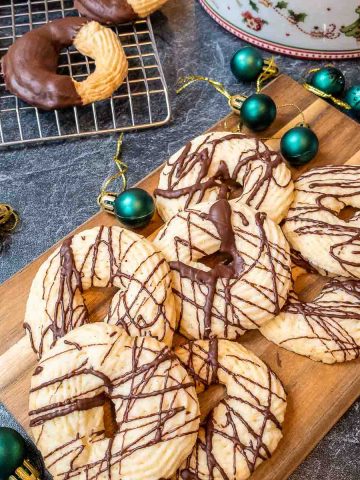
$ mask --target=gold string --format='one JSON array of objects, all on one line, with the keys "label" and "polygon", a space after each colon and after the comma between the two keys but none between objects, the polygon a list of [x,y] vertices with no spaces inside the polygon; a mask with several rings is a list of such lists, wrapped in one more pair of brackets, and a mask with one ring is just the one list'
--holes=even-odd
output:
[{"label": "gold string", "polygon": [[290,103],[288,104],[284,104],[278,107],[278,108],[289,107],[293,107],[297,109],[302,118],[302,120],[301,124],[305,126],[308,126],[306,122],[304,113],[303,112],[298,105]]},{"label": "gold string", "polygon": [[15,472],[16,476],[15,480],[19,479],[22,480],[40,480],[40,475],[36,468],[31,464],[29,460],[25,459],[22,466],[17,468]]},{"label": "gold string", "polygon": [[[310,84],[308,82],[304,82],[303,87],[312,93],[322,98],[326,99],[330,99],[334,104],[347,110],[351,110],[351,106],[343,100],[339,99],[328,93],[326,93]],[[312,68],[307,71],[306,77],[321,70],[321,68],[331,67],[335,66],[332,64],[327,64],[323,67],[318,67]]]},{"label": "gold string", "polygon": [[202,76],[198,75],[190,75],[188,76],[179,78],[177,82],[179,87],[176,91],[177,94],[181,93],[183,90],[193,83],[199,81],[203,81],[207,83],[217,90],[221,94],[227,99],[230,107],[233,112],[239,115],[242,104],[247,97],[243,95],[239,94],[231,95],[222,83],[207,77]]},{"label": "gold string", "polygon": [[193,83],[198,81],[202,81],[206,82],[215,88],[215,89],[229,100],[231,99],[231,94],[227,91],[225,87],[222,83],[206,77],[198,75],[191,75],[184,77],[180,77],[176,83],[180,86],[176,91],[177,94],[181,93],[183,90]]},{"label": "gold string", "polygon": [[272,78],[276,77],[279,73],[279,69],[277,65],[276,64],[274,57],[269,58],[264,60],[264,65],[263,70],[257,79],[256,84],[256,92],[259,93],[262,89],[265,83]]},{"label": "gold string", "polygon": [[20,219],[18,213],[8,204],[0,204],[0,253],[3,251],[7,238],[16,228],[18,226]]},{"label": "gold string", "polygon": [[126,173],[128,169],[128,165],[122,161],[122,149],[124,133],[122,131],[117,142],[117,147],[116,152],[113,158],[115,164],[118,169],[118,172],[108,177],[104,182],[97,200],[99,206],[103,207],[103,196],[110,195],[117,196],[120,192],[109,191],[107,190],[109,185],[115,181],[120,178],[122,179],[122,192],[126,189],[127,184]]},{"label": "gold string", "polygon": [[[222,83],[206,77],[198,75],[191,75],[179,78],[177,84],[178,82],[179,87],[176,91],[177,95],[194,82],[203,81],[211,85],[220,93],[227,98],[229,105],[233,112],[239,115],[242,104],[247,97],[240,94],[231,95]],[[277,75],[279,71],[273,56],[269,59],[265,60],[266,67],[260,75],[257,81],[257,93],[261,90],[263,83],[272,77]],[[295,104],[288,103],[280,106],[279,108],[287,107],[291,106],[297,109],[302,117],[302,124],[307,127],[303,111]],[[243,124],[240,120],[235,130],[231,131],[241,132]],[[226,130],[228,130],[227,121],[225,121],[224,126]],[[276,137],[269,137],[263,139],[279,139]]]},{"label": "gold string", "polygon": [[17,212],[8,204],[0,204],[0,228],[5,231],[8,232],[14,231],[19,222],[19,216]]},{"label": "gold string", "polygon": [[307,83],[304,83],[303,85],[305,89],[318,96],[325,99],[329,99],[338,106],[343,108],[347,110],[351,110],[351,106],[343,100],[339,99],[328,93],[326,93],[315,87]]}]

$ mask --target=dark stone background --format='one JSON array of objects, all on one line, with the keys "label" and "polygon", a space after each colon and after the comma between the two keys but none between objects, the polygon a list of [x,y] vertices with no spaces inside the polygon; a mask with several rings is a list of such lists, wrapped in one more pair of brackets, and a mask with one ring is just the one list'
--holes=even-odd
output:
[{"label": "dark stone background", "polygon": [[[21,228],[13,238],[11,248],[0,257],[0,282],[4,281],[97,211],[96,198],[102,181],[113,169],[113,157],[116,140],[115,135],[12,149],[0,150],[0,201],[10,203],[21,213],[22,221]],[[224,82],[231,92],[251,93],[253,86],[236,84],[229,69],[229,61],[233,52],[242,46],[243,42],[225,31],[208,17],[198,3],[192,0],[171,0],[160,12],[153,15],[153,25],[157,43],[170,92],[173,120],[168,126],[126,135],[124,151],[129,168],[129,185],[134,184],[161,163],[191,138],[201,133],[229,112],[226,101],[210,87],[196,86],[179,96],[175,94],[175,81],[180,76],[192,73],[205,75]],[[360,480],[360,405],[358,401],[320,443],[292,476],[290,480]],[[322,63],[276,56],[281,71],[301,82],[308,68]],[[359,60],[334,62],[345,74],[349,85],[359,83]],[[4,408],[0,406],[0,425],[9,425],[20,428]]]}]

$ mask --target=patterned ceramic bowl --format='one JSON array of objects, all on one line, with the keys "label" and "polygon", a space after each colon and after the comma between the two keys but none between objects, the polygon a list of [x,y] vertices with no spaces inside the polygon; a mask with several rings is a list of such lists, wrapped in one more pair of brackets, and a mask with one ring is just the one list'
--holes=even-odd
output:
[{"label": "patterned ceramic bowl", "polygon": [[205,9],[218,23],[231,32],[243,39],[258,46],[277,52],[300,57],[332,59],[360,57],[360,5],[359,0],[199,0]]}]

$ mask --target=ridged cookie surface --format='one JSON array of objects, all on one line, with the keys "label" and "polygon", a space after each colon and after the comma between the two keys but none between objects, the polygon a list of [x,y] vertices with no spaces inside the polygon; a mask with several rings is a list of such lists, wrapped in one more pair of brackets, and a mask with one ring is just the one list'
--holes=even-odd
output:
[{"label": "ridged cookie surface", "polygon": [[120,291],[114,297],[110,317],[106,320],[123,326],[129,334],[141,336],[151,335],[171,345],[173,333],[176,323],[176,315],[174,307],[174,300],[171,290],[171,275],[169,267],[163,255],[154,249],[153,245],[141,236],[120,227],[98,227],[78,233],[67,240],[42,264],[33,281],[28,299],[25,316],[25,327],[29,335],[34,351],[40,356],[55,345],[56,341],[69,331],[89,321],[89,317],[82,293],[92,287],[117,287]]},{"label": "ridged cookie surface", "polygon": [[[190,452],[196,441],[199,423],[199,408],[193,381],[168,347],[152,338],[131,338],[121,328],[100,323],[80,327],[68,333],[52,350],[47,352],[38,365],[32,378],[30,396],[30,423],[34,439],[44,458],[46,466],[55,480],[157,480],[171,477]],[[113,413],[113,424],[111,429],[107,429],[105,412],[106,404]]]},{"label": "ridged cookie surface", "polygon": [[252,353],[239,344],[231,341],[213,339],[209,341],[202,340],[194,341],[176,349],[175,352],[196,383],[198,394],[211,384],[223,384],[226,388],[226,396],[209,414],[200,429],[196,444],[191,454],[178,471],[177,480],[246,480],[262,462],[270,457],[282,437],[282,428],[286,407],[286,394],[280,381],[271,369]]},{"label": "ridged cookie surface", "polygon": [[162,7],[169,0],[127,0],[127,1],[131,6],[136,14],[140,17],[145,17],[149,15]]},{"label": "ridged cookie surface", "polygon": [[205,201],[211,201],[221,198],[228,198],[233,191],[240,192],[239,201],[257,210],[266,212],[275,222],[279,223],[286,214],[293,199],[293,184],[290,171],[280,155],[276,152],[270,150],[262,141],[240,133],[214,132],[197,137],[169,158],[160,175],[158,187],[155,191],[158,211],[164,220],[168,220],[179,211]]},{"label": "ridged cookie surface", "polygon": [[329,363],[342,362],[352,360],[360,357],[360,282],[352,280],[342,280],[332,279],[323,289],[321,293],[311,302],[301,302],[294,291],[291,292],[287,301],[280,314],[274,319],[265,324],[260,331],[267,339],[288,350],[308,357],[314,360]]},{"label": "ridged cookie surface", "polygon": [[338,213],[347,206],[360,209],[360,166],[340,165],[342,166],[328,166],[312,169],[299,177],[295,183],[295,197],[284,223],[283,230],[292,247],[296,250],[318,270],[327,272],[333,276],[342,276],[356,278],[360,278],[360,216],[358,211],[353,217],[346,221],[338,217]]},{"label": "ridged cookie surface", "polygon": [[[162,227],[153,241],[157,249],[161,250],[168,261],[173,272],[173,285],[178,311],[180,332],[188,338],[207,338],[214,336],[231,339],[243,334],[245,331],[258,328],[264,323],[278,314],[286,299],[291,285],[290,253],[288,244],[280,228],[262,212],[258,212],[236,200],[219,200],[200,204],[179,213]],[[217,252],[223,255],[212,268],[202,264],[201,260]]]},{"label": "ridged cookie surface", "polygon": [[73,80],[75,88],[84,105],[110,97],[114,91],[118,89],[123,82],[127,75],[128,69],[128,63],[123,48],[117,35],[112,30],[101,25],[97,22],[93,21],[86,24],[79,30],[74,40],[74,45],[79,52],[95,60],[95,71],[88,76],[85,80],[80,82]]}]

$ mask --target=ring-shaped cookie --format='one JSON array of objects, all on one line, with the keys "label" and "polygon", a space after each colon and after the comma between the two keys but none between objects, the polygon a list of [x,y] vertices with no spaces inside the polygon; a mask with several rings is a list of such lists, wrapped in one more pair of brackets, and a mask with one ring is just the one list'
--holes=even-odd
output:
[{"label": "ring-shaped cookie", "polygon": [[158,212],[166,222],[179,211],[191,207],[200,202],[211,201],[221,198],[228,198],[232,191],[243,187],[238,200],[258,210],[266,212],[276,223],[280,222],[286,214],[293,199],[293,184],[290,171],[279,153],[272,151],[260,140],[240,133],[214,132],[197,137],[169,158],[160,175],[158,187],[155,191]]},{"label": "ring-shaped cookie", "polygon": [[[266,217],[265,213],[256,211],[236,200],[222,200],[203,203],[180,212],[161,228],[153,241],[154,245],[162,252],[168,261],[173,272],[173,288],[177,306],[180,332],[188,338],[208,338],[212,336],[233,339],[249,330],[258,328],[279,313],[286,300],[291,284],[290,254],[288,244],[279,226]],[[225,260],[210,268],[200,263],[202,258],[213,254],[219,252],[225,255]]]},{"label": "ring-shaped cookie", "polygon": [[[46,110],[56,109],[87,104],[110,97],[115,90],[121,85],[127,75],[128,65],[126,57],[118,37],[111,29],[104,27],[96,22],[88,22],[85,18],[73,17],[59,19],[32,30],[16,40],[2,60],[2,67],[6,88],[12,93],[31,105]],[[88,76],[84,81],[79,82],[67,75],[61,75],[57,73],[59,57],[61,50],[73,44],[79,52],[95,60],[95,71]]]},{"label": "ring-shaped cookie", "polygon": [[312,169],[307,172],[297,179],[295,183],[295,197],[284,223],[283,230],[292,247],[299,252],[314,267],[320,271],[324,270],[333,276],[360,278],[360,216],[358,212],[347,221],[340,219],[337,214],[345,207],[349,206],[360,209],[360,166],[342,165],[340,166],[328,166]]},{"label": "ring-shaped cookie", "polygon": [[116,311],[106,321],[123,327],[131,336],[153,336],[171,346],[173,333],[176,325],[176,315],[174,305],[174,297],[171,290],[171,273],[169,267],[162,254],[155,249],[153,245],[143,237],[120,227],[97,227],[79,233],[65,240],[61,246],[42,264],[33,281],[27,303],[24,325],[29,336],[33,350],[40,357],[70,330],[89,322],[89,316],[82,293],[92,287],[116,287],[120,290],[113,299],[117,307]]},{"label": "ring-shaped cookie", "polygon": [[198,394],[212,384],[223,384],[226,388],[226,396],[209,414],[200,429],[196,444],[191,454],[179,469],[177,476],[178,480],[222,480],[226,479],[239,480],[246,480],[262,462],[270,457],[282,437],[282,428],[286,407],[286,394],[281,382],[272,370],[257,357],[238,343],[225,340],[211,339],[194,341],[176,349],[175,352],[183,365],[195,380]]},{"label": "ring-shaped cookie", "polygon": [[75,0],[74,5],[79,12],[86,17],[104,24],[119,24],[129,22],[137,19],[146,17],[160,8],[168,1],[166,0]]},{"label": "ring-shaped cookie", "polygon": [[312,302],[304,302],[300,300],[294,291],[290,292],[287,302],[279,315],[265,324],[260,330],[267,339],[288,350],[308,357],[313,360],[328,363],[342,362],[359,358],[360,354],[360,282],[353,280],[332,279],[325,286],[317,297]]},{"label": "ring-shaped cookie", "polygon": [[[32,377],[29,404],[30,424],[35,442],[42,453],[47,467],[55,480],[82,480],[86,479],[117,480],[157,480],[170,477],[190,453],[195,443],[199,425],[199,408],[193,381],[168,347],[152,338],[129,337],[122,328],[101,323],[82,326],[70,332],[51,350],[47,352],[39,363]],[[116,425],[110,438],[106,434],[104,407],[105,402],[112,402]]]}]

